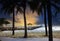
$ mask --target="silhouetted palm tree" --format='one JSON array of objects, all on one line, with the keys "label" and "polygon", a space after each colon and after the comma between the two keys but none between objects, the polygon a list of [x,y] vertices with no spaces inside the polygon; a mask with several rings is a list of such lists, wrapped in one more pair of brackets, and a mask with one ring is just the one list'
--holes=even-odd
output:
[{"label": "silhouetted palm tree", "polygon": [[26,13],[26,4],[27,0],[22,0],[22,4],[23,10],[24,22],[25,31],[24,38],[27,38],[27,29],[26,18],[25,11]]},{"label": "silhouetted palm tree", "polygon": [[[58,8],[54,3],[51,2],[52,0],[31,0],[30,5],[32,11],[33,10],[33,12],[37,10],[38,14],[42,11],[42,8],[44,9],[45,23],[46,24],[46,7],[47,7],[47,12],[48,12],[49,41],[53,41],[53,36],[52,36],[52,13],[51,13],[51,6],[53,6],[55,8]],[[41,6],[43,7],[41,8]],[[37,8],[39,9],[37,10]],[[40,4],[40,7],[39,7]],[[47,28],[46,31],[47,31]],[[39,7],[39,8],[38,7]],[[40,10],[41,9],[41,10]],[[46,27],[46,26],[45,26]],[[46,34],[47,34],[47,33]]]},{"label": "silhouetted palm tree", "polygon": [[47,28],[47,24],[46,13],[46,1],[43,5],[44,11],[44,18],[45,30],[45,36],[48,36]]},{"label": "silhouetted palm tree", "polygon": [[55,8],[56,8],[57,11],[59,7],[54,4],[56,3],[53,3],[49,0],[47,2],[47,7],[48,17],[48,21],[49,33],[49,41],[53,41],[53,37],[52,30],[52,14],[51,9],[51,5]]},{"label": "silhouetted palm tree", "polygon": [[48,0],[47,3],[47,7],[48,17],[48,21],[49,33],[49,41],[53,41],[52,29],[52,14],[51,9],[50,0]]},{"label": "silhouetted palm tree", "polygon": [[[20,2],[22,1],[18,0],[0,0],[0,2],[3,6],[1,10],[4,12],[5,10],[5,13],[10,14],[13,14],[13,25],[12,32],[13,30],[12,35],[14,35],[14,30],[15,24],[14,26],[15,22],[14,24],[15,20],[15,16],[16,12],[16,8],[18,13],[18,11],[22,11],[20,8]],[[9,13],[7,13],[7,12],[8,12]]]},{"label": "silhouetted palm tree", "polygon": [[[52,22],[51,20],[52,20],[52,18],[51,15],[49,16],[49,14],[51,14],[51,7],[50,7],[51,5],[55,7],[57,6],[48,1],[48,0],[31,0],[31,2],[29,2],[30,3],[29,5],[30,5],[31,10],[34,12],[34,11],[37,11],[39,15],[41,11],[42,12],[42,8],[45,8],[44,6],[46,6],[47,5],[48,15],[49,17],[48,17],[48,26],[49,26],[49,39],[51,39],[51,41],[52,41],[52,37],[51,36],[52,36],[52,24],[51,24]],[[20,8],[20,2],[21,2],[21,0],[18,2],[19,5],[16,5],[16,3],[17,1],[15,0],[15,1],[12,1],[12,0],[5,2],[6,0],[2,2],[4,6],[4,10],[6,11],[6,10],[10,13],[12,13],[13,12],[13,16],[14,16],[14,10],[16,6]],[[25,18],[26,0],[22,0],[22,3],[23,4],[22,7],[23,7],[24,12],[23,12],[24,14],[23,15],[24,15],[24,19],[25,21],[24,21],[24,24],[25,24],[25,37],[27,37],[27,26],[26,26],[26,17]],[[45,3],[45,2],[49,4],[45,4],[43,5],[43,3]],[[20,11],[20,9],[18,9]],[[47,13],[45,12],[45,14]],[[14,31],[14,28],[13,31]],[[5,4],[5,3],[7,3]],[[44,10],[45,11],[45,9]],[[13,18],[14,19],[14,17]],[[13,21],[14,22],[14,20]],[[49,22],[49,21],[51,21]],[[15,26],[13,25],[13,26]],[[11,1],[11,2],[10,2]],[[13,4],[13,5],[12,5]],[[8,9],[8,10],[7,9]],[[14,24],[14,23],[13,23]]]},{"label": "silhouetted palm tree", "polygon": [[[20,13],[22,11],[23,13],[24,19],[24,21],[25,33],[24,37],[27,38],[27,31],[26,18],[25,14],[26,4],[26,0],[9,0],[11,1],[7,0],[1,0],[2,6],[3,4],[3,9],[1,10],[5,10],[4,11],[9,13],[9,14],[13,13],[13,29],[12,27],[13,32],[12,35],[14,35],[14,28],[15,24],[14,26],[15,18],[15,14],[16,12],[15,7],[17,9],[17,13],[19,11]],[[23,12],[21,8],[20,7],[24,8],[22,9],[24,10]]]},{"label": "silhouetted palm tree", "polygon": [[45,36],[47,36],[47,27],[46,16],[46,2],[43,0],[31,0],[33,1],[29,2],[30,7],[33,12],[36,11],[37,11],[37,12],[39,16],[41,12],[42,15],[42,10],[44,10],[44,18],[45,30]]}]

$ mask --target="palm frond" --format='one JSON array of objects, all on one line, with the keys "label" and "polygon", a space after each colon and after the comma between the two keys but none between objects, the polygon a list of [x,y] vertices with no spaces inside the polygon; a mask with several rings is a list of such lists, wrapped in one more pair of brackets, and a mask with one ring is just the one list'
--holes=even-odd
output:
[{"label": "palm frond", "polygon": [[21,7],[20,9],[21,5],[20,3],[22,3],[20,1],[22,0],[2,0],[0,1],[3,6],[1,9],[1,11],[5,13],[8,12],[10,14],[12,14],[15,6],[17,10],[18,13],[18,11],[21,12],[22,12]]}]

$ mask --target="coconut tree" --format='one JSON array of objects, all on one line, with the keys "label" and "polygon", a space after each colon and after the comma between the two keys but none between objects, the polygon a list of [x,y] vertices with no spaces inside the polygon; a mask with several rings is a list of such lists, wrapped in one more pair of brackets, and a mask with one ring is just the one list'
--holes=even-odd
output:
[{"label": "coconut tree", "polygon": [[49,41],[53,41],[52,29],[52,15],[51,11],[50,0],[48,0],[47,3],[47,7],[48,17],[48,21],[49,33]]},{"label": "coconut tree", "polygon": [[[44,14],[46,19],[46,9],[45,6],[47,6],[47,9],[48,11],[47,12],[48,12],[48,26],[49,26],[49,41],[53,41],[53,38],[52,38],[52,16],[50,14],[51,14],[51,7],[50,7],[50,1],[47,1],[47,0],[42,0],[40,2],[36,0],[36,3],[34,2],[35,0],[33,1],[34,3],[33,4],[35,3],[36,4],[37,3],[37,5],[40,4],[44,8]],[[33,8],[33,10],[36,10],[36,8],[38,8],[38,7],[35,7],[36,5],[35,6],[33,5],[35,8]],[[38,15],[40,13],[40,10],[38,10]],[[47,31],[47,28],[46,31]],[[46,3],[48,3],[46,4]],[[39,2],[39,3],[38,2]],[[31,4],[32,4],[32,3]],[[40,3],[41,3],[41,4]],[[39,7],[40,8],[40,7]],[[50,15],[50,16],[49,16]]]},{"label": "coconut tree", "polygon": [[26,4],[27,0],[22,0],[22,4],[23,10],[24,22],[25,31],[24,38],[27,38],[27,29],[26,18],[25,11],[26,13]]},{"label": "coconut tree", "polygon": [[[49,33],[49,41],[53,41],[52,29],[52,15],[51,8],[51,4],[56,10],[60,11],[58,9],[59,7],[55,5],[57,4],[53,3],[49,0],[47,2],[47,7],[48,17],[48,21]],[[53,0],[53,2],[54,2],[54,1]]]},{"label": "coconut tree", "polygon": [[29,2],[30,7],[33,12],[36,11],[37,11],[38,16],[39,15],[42,14],[42,10],[44,10],[44,18],[45,30],[45,36],[47,36],[47,27],[46,16],[46,4],[45,0],[34,0]]},{"label": "coconut tree", "polygon": [[46,13],[46,1],[43,5],[44,11],[44,18],[45,30],[45,36],[48,36],[47,28],[47,24]]},{"label": "coconut tree", "polygon": [[[15,17],[14,16],[15,16],[15,13],[17,13],[19,11],[20,13],[23,12],[23,16],[24,16],[24,27],[25,27],[25,35],[24,36],[25,38],[27,38],[27,25],[26,25],[26,16],[25,16],[25,9],[26,9],[26,0],[1,0],[1,2],[3,6],[3,9],[2,10],[4,10],[5,12],[8,12],[9,14],[13,13],[13,27],[12,30],[13,30],[13,32],[12,35],[14,35],[14,27],[15,25],[14,25]],[[23,8],[23,11],[22,11],[22,8]],[[22,7],[21,9],[20,7]],[[17,10],[16,9],[17,9]],[[17,11],[17,12],[16,12]]]},{"label": "coconut tree", "polygon": [[[14,24],[15,20],[15,15],[18,11],[22,11],[20,8],[20,3],[18,3],[22,1],[19,0],[0,0],[0,3],[4,6],[1,8],[1,12],[2,11],[5,13],[9,14],[13,14],[13,25],[12,32],[13,30],[12,35],[14,35],[14,30],[15,24],[14,26],[15,22]],[[17,12],[16,10],[17,8]]]},{"label": "coconut tree", "polygon": [[[57,5],[51,2],[53,0],[31,0],[31,2],[29,3],[31,7],[30,7],[32,11],[33,9],[33,12],[37,10],[38,13],[39,14],[42,10],[43,7],[44,11],[44,15],[46,19],[46,7],[47,9],[48,17],[48,21],[49,33],[49,41],[53,41],[52,30],[52,17],[51,6],[55,7],[53,8],[59,8],[56,6]],[[46,24],[46,20],[45,18],[45,22]],[[39,7],[39,5],[40,5],[40,6]],[[42,8],[41,7],[42,5]],[[37,8],[38,8],[39,9],[37,9]],[[47,32],[47,29],[46,30]]]},{"label": "coconut tree", "polygon": [[[18,1],[18,5],[16,5],[17,4],[17,1],[16,0],[10,0],[10,1],[9,0],[7,0],[7,2],[5,2],[6,0],[4,1],[4,0],[1,0],[2,3],[3,3],[3,5],[5,6],[4,9],[6,11],[10,13],[13,12],[13,16],[14,16],[14,12],[15,10],[14,10],[16,7],[19,7],[17,11],[20,11],[20,6],[23,7],[24,13],[23,14],[24,14],[24,19],[25,21],[24,21],[24,24],[25,24],[25,38],[27,36],[27,33],[26,32],[27,32],[27,27],[26,27],[26,17],[25,18],[26,0],[20,0]],[[44,5],[41,3],[48,2],[46,0],[33,0],[31,2],[29,2],[30,3],[29,5],[30,5],[31,9],[33,10],[34,13],[34,9],[35,11],[38,11],[38,15],[42,11],[42,6]],[[23,5],[20,5],[21,4],[20,2],[22,2]],[[7,5],[7,3],[10,5]],[[16,2],[14,3],[14,2]],[[14,4],[12,5],[12,4]],[[6,7],[8,7],[6,8]],[[7,9],[9,9],[7,10]],[[13,21],[14,22],[14,20]],[[14,32],[14,30],[13,31]],[[9,1],[9,2],[8,2]],[[11,2],[10,1],[11,1]],[[6,4],[5,3],[6,3]],[[51,4],[51,3],[50,4]],[[11,5],[10,4],[11,4]],[[38,9],[37,9],[38,8]],[[14,18],[14,17],[13,17]],[[13,23],[14,24],[14,23]],[[14,25],[13,25],[14,26]]]}]

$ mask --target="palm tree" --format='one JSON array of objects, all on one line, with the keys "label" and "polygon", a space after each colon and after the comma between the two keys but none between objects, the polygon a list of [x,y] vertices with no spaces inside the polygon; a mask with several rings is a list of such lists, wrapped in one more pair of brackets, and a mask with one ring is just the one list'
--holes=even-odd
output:
[{"label": "palm tree", "polygon": [[[1,3],[3,6],[2,10],[3,10],[3,12],[5,11],[5,12],[8,12],[9,14],[15,10],[10,6],[11,4],[10,3],[11,1],[10,2],[6,0],[4,1],[4,0],[1,0]],[[12,35],[14,35],[14,13],[13,13],[13,28],[12,28],[13,32]],[[12,10],[11,9],[12,9]],[[10,10],[11,10],[11,11]]]},{"label": "palm tree", "polygon": [[45,30],[45,36],[48,36],[47,29],[47,24],[46,20],[47,22],[46,15],[46,3],[43,4],[44,12],[44,18]]},{"label": "palm tree", "polygon": [[24,12],[23,10],[24,22],[25,31],[24,38],[27,38],[27,29],[26,18],[25,12],[26,8],[26,4],[27,0],[23,0],[22,3],[24,5],[22,5]]},{"label": "palm tree", "polygon": [[[40,9],[41,9],[41,7],[37,10],[38,6],[39,3],[41,6],[44,6],[42,8],[44,9],[44,16],[45,16],[45,25],[46,25],[46,6],[47,6],[47,12],[48,12],[48,26],[49,26],[49,41],[53,41],[53,36],[52,36],[52,14],[51,14],[51,6],[55,7],[55,8],[59,8],[54,4],[52,2],[50,2],[51,0],[34,0],[30,3],[30,6],[31,6],[31,10],[36,11],[37,10],[38,13],[38,15],[41,11]],[[47,29],[46,29],[47,32]],[[41,4],[40,3],[41,3]],[[47,3],[47,4],[46,4]],[[46,27],[46,26],[45,26]],[[47,33],[46,33],[47,34]]]},{"label": "palm tree", "polygon": [[[26,0],[23,0],[23,1],[21,0],[18,1],[18,5],[16,4],[17,2],[16,0],[15,1],[14,0],[12,1],[12,0],[5,2],[6,0],[4,1],[1,0],[4,6],[4,7],[3,7],[5,11],[7,11],[7,12],[12,13],[13,12],[13,16],[14,16],[14,10],[16,6],[19,7],[17,11],[20,11],[20,7],[21,5],[20,4],[21,1],[22,1],[23,5],[22,6],[24,11],[23,14],[24,13],[24,23],[25,25],[24,26],[25,26],[25,37],[27,36],[26,16],[25,18]],[[33,10],[33,12],[36,11],[38,12],[38,14],[43,10],[41,8],[42,6],[44,7],[44,5],[43,4],[44,2],[48,2],[46,0],[32,0],[30,3],[30,4],[29,4],[32,10]],[[52,4],[52,6],[57,7],[56,6]],[[48,9],[48,11],[51,9],[47,8]],[[49,7],[51,3],[49,3]],[[46,3],[47,7],[48,7],[48,5]],[[50,19],[50,22],[51,22],[51,19]],[[41,2],[41,5],[40,5]],[[47,17],[50,18],[50,17]],[[14,32],[14,29],[13,32]],[[11,3],[11,2],[13,2]],[[7,4],[8,3],[8,5]],[[12,4],[14,4],[12,5]],[[7,10],[7,9],[9,9]],[[44,11],[46,11],[44,10]],[[14,17],[13,18],[14,19]],[[14,22],[14,20],[13,21]],[[50,24],[50,23],[48,22]],[[14,27],[14,25],[13,26]],[[50,25],[49,26],[50,27]],[[49,1],[48,1],[49,2]],[[38,8],[38,9],[37,9]],[[51,13],[51,12],[50,12]],[[48,20],[49,21],[49,20]],[[14,24],[14,23],[13,23]],[[50,29],[51,30],[51,29]],[[51,38],[51,37],[50,38]]]},{"label": "palm tree", "polygon": [[53,7],[54,6],[56,9],[57,11],[57,8],[60,8],[58,7],[54,4],[52,4],[50,0],[48,0],[47,3],[47,7],[48,17],[48,21],[49,33],[49,41],[53,41],[53,37],[52,30],[52,16],[51,7],[51,3]]},{"label": "palm tree", "polygon": [[[14,13],[13,14],[13,25],[12,32],[13,30],[12,35],[14,35],[14,31],[15,23],[14,24],[15,20],[15,14],[19,11],[23,11],[20,9],[20,3],[17,3],[21,1],[19,0],[9,0],[11,1],[7,0],[1,0],[0,2],[3,6],[4,7],[0,9],[4,12],[4,10],[6,14],[8,12],[10,14]],[[17,8],[17,12],[16,11]],[[15,8],[16,8],[16,9],[15,10]]]},{"label": "palm tree", "polygon": [[48,33],[47,32],[47,27],[46,16],[46,2],[43,0],[34,0],[30,2],[29,3],[30,7],[33,12],[36,11],[37,11],[37,12],[39,16],[41,12],[42,15],[42,11],[44,8],[44,18],[45,30],[45,35],[46,37]]},{"label": "palm tree", "polygon": [[53,41],[52,29],[52,15],[51,11],[50,0],[48,0],[47,3],[47,7],[48,17],[48,21],[49,33],[49,41]]},{"label": "palm tree", "polygon": [[[13,13],[13,29],[12,27],[13,32],[12,35],[14,35],[14,28],[15,24],[14,26],[15,16],[14,18],[15,14],[16,12],[17,14],[18,10],[19,12],[23,12],[24,20],[25,33],[24,37],[27,38],[27,31],[26,18],[25,14],[26,4],[26,0],[12,0],[8,1],[10,0],[4,0],[6,1],[2,0],[4,1],[1,0],[1,2],[3,5],[3,9],[1,10],[5,10],[4,11],[9,13],[9,14]],[[19,7],[22,7],[24,11],[21,11],[23,10]],[[17,12],[15,10],[16,7],[17,11]]]}]

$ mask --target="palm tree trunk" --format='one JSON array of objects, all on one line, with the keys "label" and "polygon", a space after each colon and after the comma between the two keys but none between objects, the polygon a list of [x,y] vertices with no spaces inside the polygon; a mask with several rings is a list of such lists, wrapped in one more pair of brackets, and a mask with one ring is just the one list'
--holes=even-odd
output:
[{"label": "palm tree trunk", "polygon": [[46,8],[44,3],[44,18],[45,30],[45,36],[49,35],[47,33],[47,27],[46,16]]},{"label": "palm tree trunk", "polygon": [[24,2],[24,15],[23,13],[24,19],[24,23],[25,31],[24,38],[27,38],[27,29],[26,18],[25,12],[26,8],[26,0]]},{"label": "palm tree trunk", "polygon": [[49,33],[49,41],[53,41],[52,29],[52,15],[51,10],[50,1],[48,0],[47,3],[47,7],[48,17],[48,21]]},{"label": "palm tree trunk", "polygon": [[15,20],[15,14],[16,12],[14,7],[13,14],[13,23],[12,32],[13,30],[12,35],[16,34],[14,32],[15,22],[14,24]]}]

